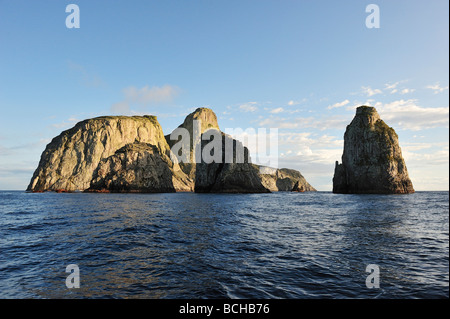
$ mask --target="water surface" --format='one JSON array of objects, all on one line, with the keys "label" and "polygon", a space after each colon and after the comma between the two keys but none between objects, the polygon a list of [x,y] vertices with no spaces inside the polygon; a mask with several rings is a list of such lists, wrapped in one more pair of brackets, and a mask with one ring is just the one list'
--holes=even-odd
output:
[{"label": "water surface", "polygon": [[[205,194],[185,193],[163,194],[135,194],[33,193],[2,191],[0,197],[0,298],[308,298],[449,298],[449,192],[419,192],[408,195],[344,195],[325,192],[254,194]],[[65,270],[68,264],[78,264],[80,271],[80,289],[68,289],[64,283],[68,274]],[[374,263],[380,267],[380,288],[367,289],[365,267]]]}]

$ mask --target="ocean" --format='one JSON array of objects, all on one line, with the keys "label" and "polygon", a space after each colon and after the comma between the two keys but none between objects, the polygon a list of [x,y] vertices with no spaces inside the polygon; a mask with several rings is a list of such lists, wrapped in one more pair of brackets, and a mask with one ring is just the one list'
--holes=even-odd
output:
[{"label": "ocean", "polygon": [[[280,299],[417,298],[449,298],[449,192],[418,192],[408,195],[344,195],[327,192],[252,194],[207,194],[185,193],[147,194],[31,193],[20,191],[0,191],[0,298],[87,298],[212,299],[221,298]],[[78,272],[65,271],[68,265],[76,265]],[[79,288],[68,285],[78,280]]]}]

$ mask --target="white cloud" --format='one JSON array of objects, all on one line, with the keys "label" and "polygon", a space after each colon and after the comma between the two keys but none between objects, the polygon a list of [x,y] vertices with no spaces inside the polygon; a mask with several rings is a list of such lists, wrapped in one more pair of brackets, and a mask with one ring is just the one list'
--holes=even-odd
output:
[{"label": "white cloud", "polygon": [[328,129],[336,129],[345,130],[346,125],[348,125],[349,121],[348,117],[339,116],[338,115],[325,118],[305,117],[289,118],[284,118],[271,116],[267,118],[263,119],[258,122],[259,126],[264,127],[270,127],[282,129],[310,128],[314,128],[322,131]]},{"label": "white cloud", "polygon": [[388,90],[395,90],[398,85],[399,83],[400,85],[400,81],[394,83],[392,84],[388,84],[390,83],[385,84],[385,89]]},{"label": "white cloud", "polygon": [[[449,123],[449,107],[439,107],[435,108],[431,107],[423,107],[418,105],[418,99],[403,99],[397,100],[387,103],[378,102],[373,99],[367,99],[364,103],[357,101],[352,102],[352,104],[346,107],[347,112],[353,110],[362,105],[367,105],[375,107],[383,120],[389,125],[394,127],[396,129],[401,128],[416,131],[424,129],[440,127],[448,127]],[[412,92],[410,88],[408,92]],[[328,125],[330,120],[327,121]]]},{"label": "white cloud", "polygon": [[283,112],[285,110],[281,107],[274,109],[270,111],[270,113],[275,114]]},{"label": "white cloud", "polygon": [[382,119],[390,126],[395,126],[415,131],[424,129],[440,127],[448,127],[449,121],[449,108],[447,107],[427,108],[419,106],[416,99],[412,99],[404,100],[403,99],[384,104],[377,101],[373,106],[376,107]]},{"label": "white cloud", "polygon": [[53,127],[57,129],[60,129],[69,128],[73,126],[78,122],[81,121],[75,118],[76,117],[72,117],[67,120],[63,121],[59,123],[55,123],[51,125]]},{"label": "white cloud", "polygon": [[373,89],[368,86],[366,87],[363,86],[362,89],[364,94],[365,94],[369,97],[370,97],[377,94],[381,94],[383,92],[379,89]]},{"label": "white cloud", "polygon": [[308,100],[307,98],[303,98],[300,100],[289,100],[287,103],[288,106],[293,106],[301,104],[307,102]]},{"label": "white cloud", "polygon": [[394,83],[386,83],[385,86],[384,91],[391,91],[388,93],[393,94],[397,93],[404,94],[411,93],[415,91],[415,89],[403,88],[403,89],[398,86],[402,83],[408,82],[408,80],[401,80],[403,81],[398,81]]},{"label": "white cloud", "polygon": [[408,172],[413,184],[415,190],[448,190],[449,180],[449,149],[448,142],[443,143],[429,143],[422,145],[420,143],[414,144],[407,144],[402,147],[402,154],[407,166]]},{"label": "white cloud", "polygon": [[439,83],[440,82],[434,83],[436,84],[426,86],[427,89],[430,89],[434,91],[434,94],[436,94],[444,92],[444,91],[449,89],[449,86],[441,87]]},{"label": "white cloud", "polygon": [[314,120],[312,117],[307,119],[303,118],[289,119],[271,116],[262,120],[258,123],[260,127],[269,127],[278,128],[291,129],[301,127],[306,127],[304,126]]},{"label": "white cloud", "polygon": [[131,102],[135,102],[141,104],[149,104],[172,101],[174,97],[178,96],[179,90],[177,87],[169,85],[165,85],[161,87],[156,86],[150,87],[148,85],[139,89],[132,86],[124,89],[123,91],[125,95],[126,100]]},{"label": "white cloud", "polygon": [[332,105],[328,106],[328,109],[330,109],[342,107],[348,104],[349,103],[351,102],[347,99],[341,102],[336,103]]},{"label": "white cloud", "polygon": [[411,89],[405,88],[406,89],[402,89],[400,92],[400,94],[403,94],[401,95],[411,93],[415,91],[415,89]]},{"label": "white cloud", "polygon": [[[427,149],[431,148],[433,144],[429,143],[422,143],[414,142],[410,142],[408,143],[402,143],[402,149],[404,150],[406,149],[411,152]],[[412,137],[417,137],[415,136],[414,136]]]},{"label": "white cloud", "polygon": [[310,132],[278,132],[279,140],[279,145],[293,146],[294,148],[298,145],[306,145],[310,147],[317,148],[343,148],[343,140],[326,134],[316,137]]},{"label": "white cloud", "polygon": [[122,90],[125,97],[122,101],[113,104],[110,109],[112,113],[126,114],[137,113],[131,110],[131,106],[135,105],[142,109],[148,106],[171,102],[179,93],[180,91],[178,87],[169,85],[165,85],[161,87],[156,86],[150,87],[148,85],[141,88],[137,88],[133,86],[128,87]]},{"label": "white cloud", "polygon": [[259,104],[256,102],[246,102],[248,103],[241,104],[239,107],[239,109],[245,112],[254,112],[258,110],[258,108],[259,107],[255,106]]}]

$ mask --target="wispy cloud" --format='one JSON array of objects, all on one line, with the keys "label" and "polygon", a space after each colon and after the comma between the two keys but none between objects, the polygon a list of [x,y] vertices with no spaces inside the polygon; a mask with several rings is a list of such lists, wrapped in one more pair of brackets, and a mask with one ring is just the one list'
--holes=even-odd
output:
[{"label": "wispy cloud", "polygon": [[400,93],[400,94],[404,95],[402,94],[406,94],[411,93],[415,91],[415,89],[413,89],[405,88],[401,90]]},{"label": "wispy cloud", "polygon": [[307,100],[307,98],[304,98],[300,100],[289,100],[287,103],[288,106],[293,106],[301,104],[306,102]]},{"label": "wispy cloud", "polygon": [[176,96],[180,93],[180,89],[178,87],[170,85],[165,85],[161,87],[156,86],[150,87],[148,85],[141,88],[137,88],[133,86],[128,87],[124,89],[123,88],[124,100],[114,103],[111,107],[111,111],[115,113],[124,114],[129,114],[134,112],[131,109],[132,106],[136,106],[141,109],[142,109],[148,106],[161,104],[165,103],[172,102]]},{"label": "wispy cloud", "polygon": [[397,87],[400,83],[400,81],[393,83],[386,83],[385,85],[385,89],[387,90],[391,90],[391,93],[395,93],[397,91],[396,89]]},{"label": "wispy cloud", "polygon": [[70,117],[70,118],[61,122],[52,124],[51,126],[54,128],[59,129],[67,128],[71,127],[79,121],[78,119],[74,117]]},{"label": "wispy cloud", "polygon": [[257,108],[258,103],[256,102],[249,102],[239,105],[239,109],[245,112],[254,112],[258,110],[258,106]]},{"label": "wispy cloud", "polygon": [[441,87],[439,82],[435,83],[436,84],[426,86],[427,89],[430,89],[434,91],[434,95],[435,94],[441,93],[449,89],[449,86]]},{"label": "wispy cloud", "polygon": [[347,99],[341,102],[336,103],[332,105],[328,106],[328,109],[339,108],[344,106],[350,103],[351,102]]},{"label": "wispy cloud", "polygon": [[369,97],[370,97],[377,94],[381,94],[382,92],[382,90],[378,89],[373,89],[369,86],[365,87],[365,86],[360,87],[362,88],[364,94],[365,94]]},{"label": "wispy cloud", "polygon": [[179,93],[179,89],[177,87],[169,85],[165,85],[161,87],[156,86],[150,87],[148,85],[139,89],[133,86],[124,89],[123,92],[127,101],[133,102],[146,105],[147,104],[152,104],[156,103],[172,101]]},{"label": "wispy cloud", "polygon": [[401,80],[403,81],[399,81],[392,83],[386,83],[384,88],[383,91],[384,93],[388,93],[393,94],[397,93],[402,95],[414,92],[417,89],[407,88],[403,86],[401,88],[400,84],[407,82],[409,81],[407,80]]},{"label": "wispy cloud", "polygon": [[417,99],[410,99],[406,100],[402,99],[387,103],[376,102],[373,106],[375,106],[380,114],[381,118],[391,125],[415,131],[432,128],[441,127],[448,127],[449,123],[449,107],[439,107],[435,108],[419,106]]},{"label": "wispy cloud", "polygon": [[275,114],[283,112],[285,110],[281,107],[277,107],[279,108],[276,108],[270,111],[270,113]]},{"label": "wispy cloud", "polygon": [[331,182],[334,170],[335,161],[341,159],[343,147],[343,140],[326,134],[319,135],[308,132],[294,132],[292,133],[279,133],[279,143],[280,155],[278,161],[279,167],[286,167],[299,170],[314,187],[320,190],[332,190]]},{"label": "wispy cloud", "polygon": [[87,71],[87,69],[83,66],[79,64],[75,63],[71,61],[68,61],[68,67],[70,71],[78,76],[83,84],[84,85],[88,87],[92,87],[96,88],[105,86],[105,84],[103,80],[97,75]]},{"label": "wispy cloud", "polygon": [[287,118],[271,116],[260,120],[258,123],[261,127],[269,127],[283,129],[313,128],[322,131],[328,129],[338,129],[345,130],[346,125],[349,123],[349,118],[342,116],[336,116],[338,115],[325,118],[307,117],[299,117],[293,118],[291,117]]},{"label": "wispy cloud", "polygon": [[48,139],[41,138],[41,139],[33,141],[34,142],[25,143],[12,146],[6,146],[0,145],[0,157],[3,156],[8,156],[15,155],[22,152],[28,152],[32,149],[41,149],[43,145],[49,144],[48,143],[52,140]]},{"label": "wispy cloud", "polygon": [[416,190],[444,190],[448,189],[449,177],[449,147],[448,142],[439,142],[437,143],[407,143],[402,146],[402,154],[405,160],[408,170],[409,175]]}]

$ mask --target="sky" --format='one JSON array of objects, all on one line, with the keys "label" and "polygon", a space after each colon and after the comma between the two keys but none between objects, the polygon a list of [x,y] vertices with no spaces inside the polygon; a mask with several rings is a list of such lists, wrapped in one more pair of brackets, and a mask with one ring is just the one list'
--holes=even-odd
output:
[{"label": "sky", "polygon": [[[0,0],[0,190],[25,190],[46,146],[53,138],[83,119],[106,115],[156,115],[165,133],[169,133],[184,121],[185,116],[198,107],[209,107],[215,112],[221,129],[278,129],[278,166],[298,169],[311,185],[322,191],[331,191],[335,162],[341,161],[344,130],[355,115],[355,108],[360,105],[374,105],[384,121],[396,131],[409,174],[416,191],[449,190],[449,5],[447,0],[419,1],[405,0],[387,1],[369,0],[319,1],[300,0],[207,0],[122,1]],[[79,7],[79,28],[67,28],[66,19],[72,13],[65,10],[70,3]],[[376,13],[365,9],[371,3],[379,7],[379,28],[368,28],[365,21]]]}]

